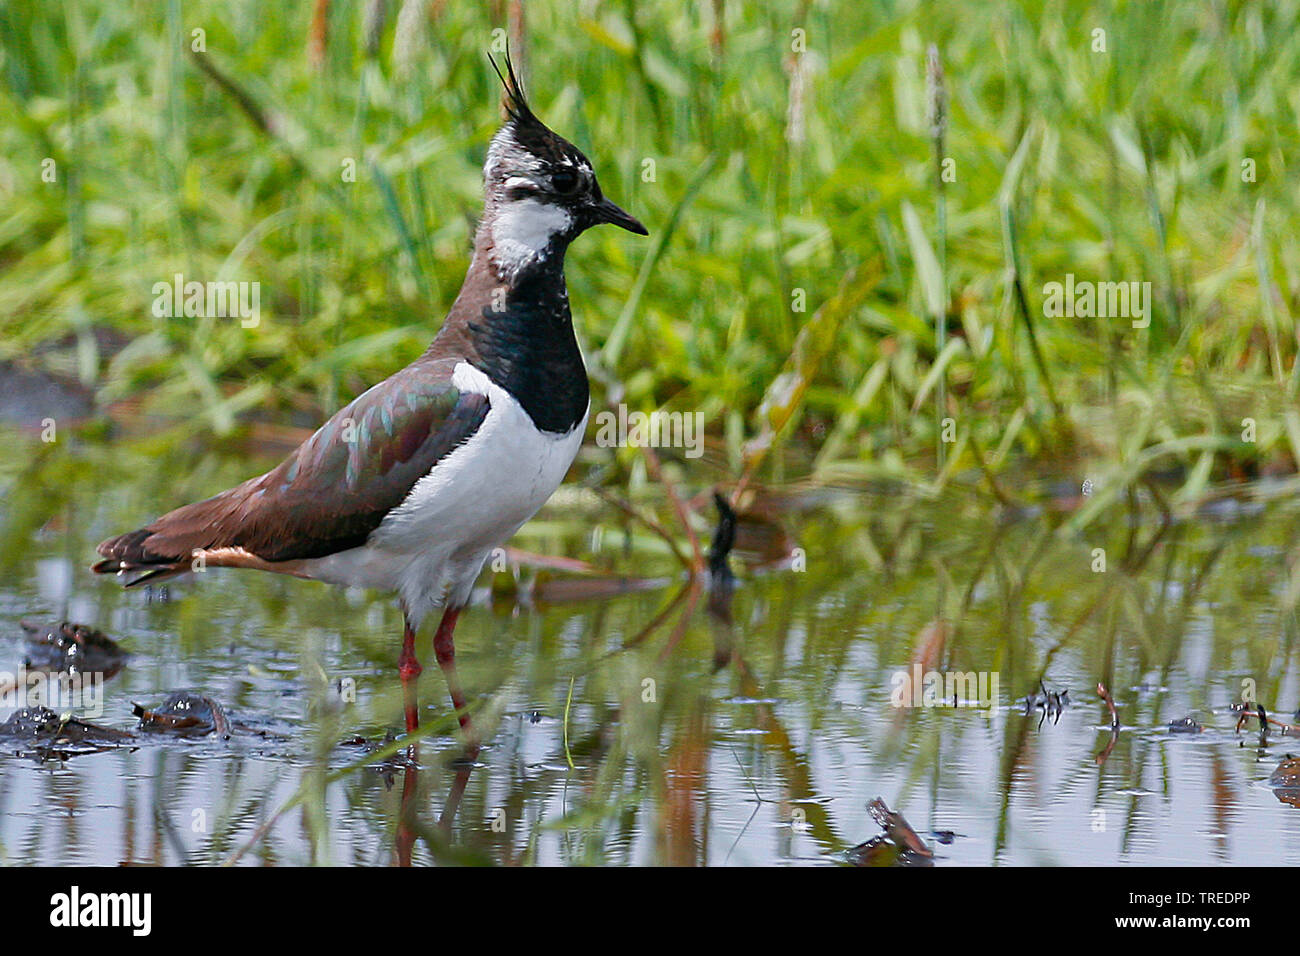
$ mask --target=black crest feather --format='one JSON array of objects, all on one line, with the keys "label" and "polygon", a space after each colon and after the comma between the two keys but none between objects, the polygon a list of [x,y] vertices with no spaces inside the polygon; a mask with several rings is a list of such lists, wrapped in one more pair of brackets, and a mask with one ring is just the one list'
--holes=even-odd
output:
[{"label": "black crest feather", "polygon": [[547,127],[532,111],[507,50],[503,58],[505,68],[504,73],[495,58],[489,54],[489,59],[503,86],[502,102],[507,114],[507,123],[520,147],[544,162],[553,164],[565,160],[590,165],[577,149]]},{"label": "black crest feather", "polygon": [[540,123],[528,104],[524,91],[515,71],[508,48],[503,56],[505,71],[504,75],[494,56],[488,55],[489,60],[502,84],[504,90],[503,105],[510,119],[517,123]]}]

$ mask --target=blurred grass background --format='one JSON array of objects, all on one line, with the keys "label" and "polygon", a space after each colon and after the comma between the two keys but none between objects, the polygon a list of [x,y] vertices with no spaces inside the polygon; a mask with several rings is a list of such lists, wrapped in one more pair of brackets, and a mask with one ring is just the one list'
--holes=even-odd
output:
[{"label": "blurred grass background", "polygon": [[[1195,502],[1214,481],[1293,471],[1300,446],[1296,317],[1300,308],[1296,167],[1300,102],[1300,6],[1289,2],[825,2],[638,4],[630,0],[465,4],[428,0],[314,0],[271,9],[249,0],[135,2],[8,0],[0,10],[0,359],[80,381],[100,409],[129,409],[164,425],[222,435],[296,409],[305,425],[419,355],[438,327],[466,269],[486,143],[498,124],[498,85],[484,55],[508,35],[539,115],[593,157],[605,192],[649,225],[651,240],[595,229],[571,250],[568,271],[575,318],[595,383],[594,411],[613,403],[706,413],[712,463],[726,475],[847,480],[887,476],[924,484],[964,475],[1001,497],[1027,469],[1055,473],[1068,458],[1102,462],[1115,490],[1153,469],[1175,470],[1181,500]],[[260,281],[263,319],[253,330],[232,319],[153,318],[151,286],[180,272],[188,279]],[[1043,283],[1077,280],[1152,282],[1151,328],[1134,330],[1127,319],[1044,318]],[[946,104],[938,149],[926,64],[928,46],[937,48]],[[939,183],[938,159],[954,160],[955,181]],[[762,457],[776,443],[796,450],[797,475],[787,455]],[[942,417],[952,418],[952,443],[939,443]],[[1243,418],[1256,421],[1255,441],[1243,441]]]}]

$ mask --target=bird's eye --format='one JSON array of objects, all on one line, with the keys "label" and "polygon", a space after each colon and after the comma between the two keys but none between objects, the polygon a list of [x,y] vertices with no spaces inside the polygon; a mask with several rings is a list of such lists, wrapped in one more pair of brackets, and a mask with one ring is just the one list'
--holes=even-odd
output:
[{"label": "bird's eye", "polygon": [[571,194],[577,189],[581,179],[573,169],[561,168],[551,176],[551,185],[555,192],[562,194]]}]

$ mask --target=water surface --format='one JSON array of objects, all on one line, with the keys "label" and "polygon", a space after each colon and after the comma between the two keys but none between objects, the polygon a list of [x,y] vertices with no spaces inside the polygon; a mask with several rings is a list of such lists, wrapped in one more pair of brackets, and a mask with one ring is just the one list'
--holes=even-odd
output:
[{"label": "water surface", "polygon": [[[1014,515],[971,489],[952,488],[930,501],[905,492],[842,487],[764,497],[775,524],[742,528],[741,545],[780,542],[802,549],[782,563],[734,561],[740,579],[729,603],[692,589],[664,544],[602,499],[571,485],[512,543],[527,551],[582,559],[612,574],[650,580],[633,590],[526,567],[483,577],[479,603],[463,616],[456,636],[462,676],[488,740],[473,769],[459,769],[444,683],[422,633],[424,737],[416,769],[402,761],[338,774],[401,725],[398,612],[389,597],[231,569],[206,571],[152,590],[126,592],[87,571],[97,541],[267,466],[240,451],[163,438],[107,443],[12,441],[23,452],[4,466],[0,670],[16,670],[26,654],[19,619],[92,623],[120,641],[133,656],[106,685],[100,724],[133,730],[132,703],[157,704],[168,690],[194,688],[222,702],[245,729],[226,740],[147,738],[130,747],[41,762],[8,741],[0,758],[0,854],[15,863],[323,863],[466,862],[564,864],[834,865],[879,830],[866,805],[880,795],[932,845],[937,866],[1005,864],[1300,864],[1300,813],[1267,785],[1269,776],[1300,739],[1238,726],[1228,707],[1250,688],[1276,719],[1293,723],[1300,698],[1289,576],[1300,524],[1293,497],[1260,487],[1168,522],[1144,495],[1076,537],[1057,530],[1079,503],[1057,495]],[[918,660],[938,670],[997,674],[999,695],[993,707],[894,707],[894,679]],[[1023,704],[1040,682],[1070,696],[1059,716]],[[1111,732],[1099,680],[1118,703],[1121,731],[1100,765]],[[1205,732],[1174,735],[1166,725],[1193,714]],[[276,811],[299,792],[306,798],[266,827]]]}]

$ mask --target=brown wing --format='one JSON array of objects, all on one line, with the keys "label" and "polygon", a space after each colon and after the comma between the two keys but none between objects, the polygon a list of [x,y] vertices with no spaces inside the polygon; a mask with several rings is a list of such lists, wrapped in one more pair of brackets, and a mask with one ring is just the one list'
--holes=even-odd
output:
[{"label": "brown wing", "polygon": [[319,557],[361,545],[384,518],[436,464],[475,433],[488,413],[488,399],[483,395],[459,392],[451,383],[452,359],[409,366],[344,407],[274,470],[206,500],[175,509],[142,529],[104,541],[97,550],[105,558],[92,567],[97,573],[145,572],[128,584],[187,569],[195,551],[223,548],[240,549],[267,563]]}]

